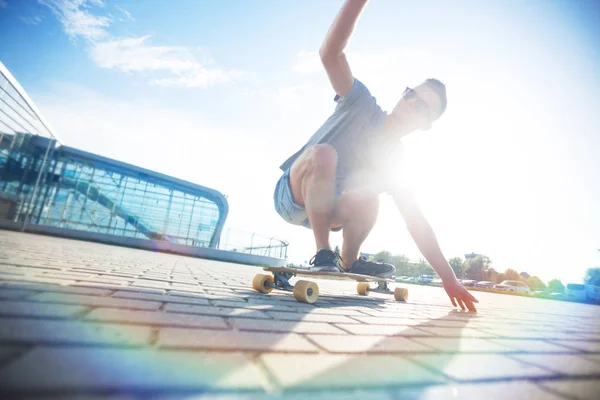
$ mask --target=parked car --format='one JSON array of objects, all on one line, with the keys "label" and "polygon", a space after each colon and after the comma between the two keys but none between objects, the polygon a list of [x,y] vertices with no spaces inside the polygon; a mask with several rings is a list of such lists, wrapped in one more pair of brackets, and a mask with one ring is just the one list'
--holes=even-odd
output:
[{"label": "parked car", "polygon": [[463,286],[468,287],[474,287],[476,283],[476,281],[474,280],[461,280],[460,282]]},{"label": "parked car", "polygon": [[506,280],[501,283],[494,286],[494,288],[500,290],[510,292],[531,294],[531,291],[527,284],[523,282]]},{"label": "parked car", "polygon": [[580,284],[570,283],[566,285],[566,297],[570,299],[582,301],[595,301],[600,300],[600,287],[598,286],[586,284]]},{"label": "parked car", "polygon": [[433,281],[434,277],[431,275],[422,275],[417,278],[418,283],[419,282],[424,283],[430,283]]},{"label": "parked car", "polygon": [[434,284],[438,285],[442,285],[443,283],[441,279],[439,278],[434,278],[431,283]]},{"label": "parked car", "polygon": [[495,284],[494,282],[488,281],[479,281],[481,282],[477,282],[475,285],[476,288],[486,289],[490,289],[494,288]]}]

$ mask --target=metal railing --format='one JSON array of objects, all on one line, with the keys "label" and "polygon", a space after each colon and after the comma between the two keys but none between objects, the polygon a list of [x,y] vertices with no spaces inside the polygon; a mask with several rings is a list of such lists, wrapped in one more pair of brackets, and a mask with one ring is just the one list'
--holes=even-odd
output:
[{"label": "metal railing", "polygon": [[227,228],[223,231],[218,248],[223,250],[240,252],[283,259],[287,259],[287,249],[289,244],[287,241],[266,235],[234,228]]}]

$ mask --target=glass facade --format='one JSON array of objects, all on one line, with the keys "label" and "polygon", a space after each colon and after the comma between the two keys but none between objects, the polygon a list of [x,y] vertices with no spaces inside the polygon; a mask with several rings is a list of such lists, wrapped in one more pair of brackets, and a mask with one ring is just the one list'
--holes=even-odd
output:
[{"label": "glass facade", "polygon": [[137,238],[168,241],[179,244],[206,247],[217,247],[228,209],[225,197],[216,191],[143,169],[65,146],[57,146],[55,140],[42,137],[19,133],[14,135],[6,135],[0,147],[0,193],[19,199],[13,219],[17,222],[23,222]]},{"label": "glass facade", "polygon": [[60,140],[23,89],[4,65],[0,62],[0,220],[65,228],[129,237],[168,241],[184,245],[216,248],[228,213],[227,201],[221,193],[208,188],[62,145]]}]

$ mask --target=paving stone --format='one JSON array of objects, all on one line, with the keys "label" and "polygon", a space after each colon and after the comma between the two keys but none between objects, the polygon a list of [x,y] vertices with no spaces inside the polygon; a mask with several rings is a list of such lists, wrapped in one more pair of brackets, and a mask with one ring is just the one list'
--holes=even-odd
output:
[{"label": "paving stone", "polygon": [[598,363],[600,363],[600,354],[584,354],[586,355],[582,355],[587,359],[589,359]]},{"label": "paving stone", "polygon": [[0,341],[7,343],[56,344],[105,344],[135,346],[140,346],[146,344],[150,337],[151,329],[147,327],[118,325],[114,324],[58,320],[50,320],[3,318],[0,327]]},{"label": "paving stone", "polygon": [[133,287],[150,288],[155,288],[167,290],[171,289],[171,285],[167,282],[153,281],[146,280],[142,281],[138,280],[136,280],[131,283],[128,285]]},{"label": "paving stone", "polygon": [[241,354],[226,354],[139,349],[77,348],[36,348],[27,354],[0,371],[0,380],[6,390],[33,392],[48,391],[62,392],[78,390],[95,391],[109,391],[153,394],[157,391],[171,390],[175,391],[188,390],[209,391],[230,389],[263,391],[261,383],[263,379],[260,371]]},{"label": "paving stone", "polygon": [[312,314],[312,309],[310,313],[284,312],[280,312],[266,311],[267,315],[277,320],[301,321],[312,322],[342,323],[351,323],[356,322],[351,319],[345,316],[341,315],[319,314]]},{"label": "paving stone", "polygon": [[481,330],[468,328],[452,328],[432,327],[428,326],[418,325],[418,329],[423,331],[428,332],[436,336],[449,337],[458,337],[481,338],[493,338],[498,336],[491,333],[485,332]]},{"label": "paving stone", "polygon": [[36,302],[20,301],[0,301],[0,316],[18,316],[31,317],[35,316],[42,317],[66,318],[85,311],[89,309],[89,308],[83,306],[75,305],[53,304]]},{"label": "paving stone", "polygon": [[140,300],[103,297],[83,295],[79,295],[56,293],[43,293],[30,297],[28,300],[34,301],[60,303],[65,304],[77,304],[90,306],[109,307],[132,309],[138,309],[155,310],[162,306],[160,302]]},{"label": "paving stone", "polygon": [[[16,358],[27,351],[28,347],[24,346],[12,345],[0,345],[0,368],[7,362]],[[2,386],[0,383],[0,388]]]},{"label": "paving stone", "polygon": [[173,290],[169,290],[167,294],[180,297],[201,298],[210,300],[213,304],[221,306],[220,304],[214,304],[215,301],[223,302],[222,306],[229,307],[242,307],[248,305],[248,302],[242,297],[227,297],[212,295],[205,293],[189,292]]},{"label": "paving stone", "polygon": [[434,334],[409,326],[393,325],[389,326],[383,325],[376,325],[378,326],[359,324],[333,324],[337,327],[353,334],[360,335],[396,336],[431,336]]},{"label": "paving stone", "polygon": [[494,343],[488,340],[484,339],[460,337],[460,338],[423,337],[416,337],[411,339],[419,343],[442,352],[455,353],[498,353],[515,351],[514,349]]},{"label": "paving stone", "polygon": [[1,274],[0,272],[0,280],[12,281],[22,283],[26,282],[37,283],[42,283],[64,285],[70,285],[76,282],[73,280],[64,279],[44,277],[24,275],[17,275]]},{"label": "paving stone", "polygon": [[342,388],[347,389],[377,387],[391,387],[412,384],[431,384],[444,382],[444,378],[440,375],[418,366],[399,356],[389,355],[318,355],[314,356],[296,354],[292,355],[276,354],[261,355],[262,362],[282,388],[303,390],[312,389],[325,389]]},{"label": "paving stone", "polygon": [[168,328],[164,328],[160,330],[157,345],[162,348],[183,348],[188,349],[192,348],[214,350],[262,351],[269,352],[291,352],[308,353],[319,352],[318,348],[301,336],[293,333],[289,334],[263,333],[259,335],[249,332],[208,330],[198,329]]},{"label": "paving stone", "polygon": [[147,288],[131,287],[126,285],[120,284],[114,284],[91,282],[80,281],[72,286],[79,286],[87,288],[101,288],[109,290],[112,293],[119,291],[122,292],[126,291],[129,292],[147,294],[157,294],[161,295],[166,293],[166,290],[162,289],[154,288]]},{"label": "paving stone", "polygon": [[175,303],[192,304],[205,305],[209,306],[210,304],[207,299],[199,298],[184,297],[180,296],[175,296],[160,294],[138,293],[134,291],[119,291],[114,293],[111,297],[126,298],[144,300],[149,300],[154,301]]},{"label": "paving stone", "polygon": [[306,335],[310,340],[329,352],[336,353],[429,353],[434,351],[432,348],[403,337],[385,336],[368,336],[346,335]]},{"label": "paving stone", "polygon": [[595,375],[600,377],[600,365],[579,355],[565,354],[520,354],[518,355],[511,355],[512,358],[553,371],[557,373],[561,373],[569,375],[577,375],[581,376],[586,375]]},{"label": "paving stone", "polygon": [[21,299],[36,293],[35,291],[18,289],[8,289],[4,287],[0,286],[0,299]]},{"label": "paving stone", "polygon": [[219,300],[209,300],[210,304],[217,307],[243,308],[266,311],[287,312],[300,312],[302,311],[297,311],[288,306],[279,304],[275,305],[271,304],[250,304],[243,302],[234,302]]},{"label": "paving stone", "polygon": [[596,353],[600,353],[600,341],[586,341],[576,340],[578,341],[572,340],[571,341],[565,340],[559,340],[550,342],[568,348],[585,352]]},{"label": "paving stone", "polygon": [[457,355],[420,355],[408,356],[413,360],[425,366],[443,373],[453,379],[460,381],[469,381],[486,379],[537,378],[556,376],[556,374],[547,370],[520,362],[502,355],[488,354],[459,354]]},{"label": "paving stone", "polygon": [[391,325],[414,326],[419,325],[419,321],[411,318],[401,317],[396,318],[384,317],[364,317],[352,316],[351,318],[357,321],[357,323],[361,323],[375,325]]},{"label": "paving stone", "polygon": [[98,321],[117,322],[159,326],[172,326],[197,327],[215,329],[230,329],[223,318],[217,317],[177,313],[169,313],[162,311],[142,311],[122,310],[110,308],[100,308],[95,309],[85,316],[85,320]]},{"label": "paving stone", "polygon": [[481,332],[486,332],[497,337],[520,339],[570,339],[577,338],[580,336],[565,332],[547,331],[524,330],[518,329],[481,329]]},{"label": "paving stone", "polygon": [[[363,317],[368,316],[363,312],[354,307],[324,307],[320,304],[318,304],[318,307],[314,307],[311,311],[311,314],[326,314],[337,315],[352,316]],[[293,304],[289,306],[293,309]]]},{"label": "paving stone", "polygon": [[414,388],[400,389],[397,391],[389,391],[390,395],[394,395],[394,399],[411,400],[444,400],[467,399],[499,399],[522,400],[564,400],[563,396],[557,396],[530,382],[522,381],[492,383],[457,384],[433,386],[413,389]]},{"label": "paving stone", "polygon": [[167,303],[164,308],[167,312],[175,312],[196,314],[203,315],[216,315],[226,317],[240,317],[258,319],[272,319],[266,313],[258,309],[244,308],[231,308],[208,306],[204,306],[184,304]]},{"label": "paving stone", "polygon": [[543,388],[564,396],[569,399],[584,400],[597,400],[600,392],[600,380],[596,379],[580,379],[574,380],[574,379],[554,381],[544,381],[539,383],[538,385]]},{"label": "paving stone", "polygon": [[45,292],[72,293],[70,294],[82,294],[100,296],[106,296],[111,294],[113,290],[97,288],[88,288],[69,286],[38,284],[14,283],[0,281],[0,291],[6,289],[21,290]]},{"label": "paving stone", "polygon": [[287,332],[304,333],[327,334],[344,334],[345,332],[334,326],[326,323],[318,322],[300,322],[269,320],[260,320],[241,318],[233,318],[228,321],[237,329],[245,331],[266,332]]},{"label": "paving stone", "polygon": [[[600,341],[600,333],[579,333],[575,335],[580,339],[584,339],[591,340]],[[568,339],[572,339],[572,337],[570,338],[565,338]]]},{"label": "paving stone", "polygon": [[497,338],[495,339],[486,339],[491,342],[511,348],[517,351],[524,352],[551,353],[572,353],[577,351],[569,348],[551,343],[546,341],[538,340],[514,339],[507,339]]}]

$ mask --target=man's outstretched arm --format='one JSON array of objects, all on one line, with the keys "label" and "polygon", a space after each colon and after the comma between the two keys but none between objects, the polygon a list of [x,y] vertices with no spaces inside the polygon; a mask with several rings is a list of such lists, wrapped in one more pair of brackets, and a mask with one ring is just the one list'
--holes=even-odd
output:
[{"label": "man's outstretched arm", "polygon": [[343,97],[350,91],[354,83],[354,78],[344,52],[346,46],[353,31],[359,16],[368,0],[346,0],[331,26],[320,49],[319,54],[333,88],[337,94]]},{"label": "man's outstretched arm", "polygon": [[473,304],[479,301],[473,296],[458,282],[453,270],[443,255],[434,232],[423,214],[411,193],[405,189],[398,189],[393,195],[395,203],[403,217],[406,223],[408,230],[416,244],[423,255],[443,281],[443,285],[451,301],[454,306],[459,306],[463,309],[467,308],[471,311],[477,311]]}]

